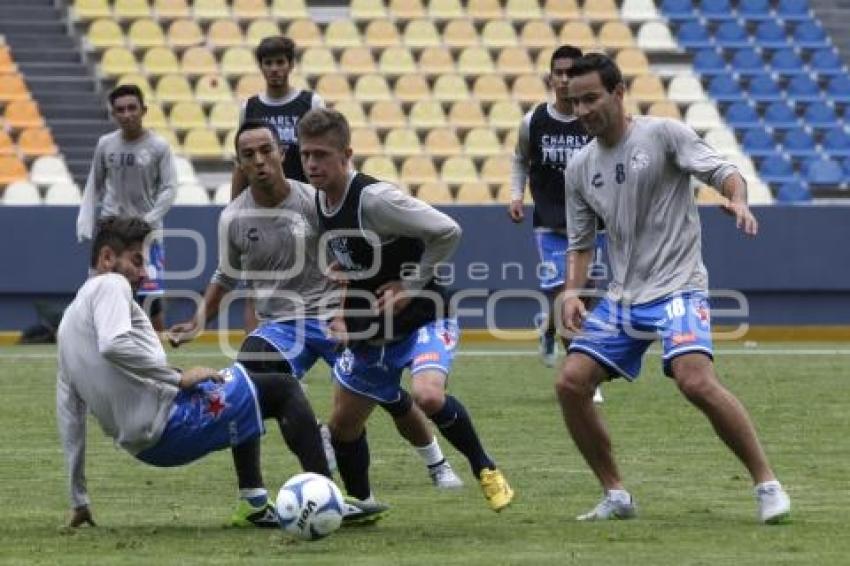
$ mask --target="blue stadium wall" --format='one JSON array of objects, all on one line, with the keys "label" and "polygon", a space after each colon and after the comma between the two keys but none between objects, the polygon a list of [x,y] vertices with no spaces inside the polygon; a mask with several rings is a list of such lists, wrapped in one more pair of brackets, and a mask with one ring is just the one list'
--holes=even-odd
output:
[{"label": "blue stadium wall", "polygon": [[[749,303],[748,323],[759,325],[850,325],[850,207],[836,206],[759,207],[755,211],[761,224],[759,237],[750,240],[735,230],[732,220],[715,208],[701,207],[704,259],[709,271],[712,289],[729,289],[743,292]],[[75,242],[76,207],[0,207],[0,331],[19,330],[37,322],[34,301],[68,302],[86,275],[89,247]],[[466,328],[483,327],[484,317],[473,312],[490,304],[499,328],[528,328],[537,309],[535,300],[518,296],[514,291],[537,288],[535,274],[537,259],[530,222],[515,226],[508,221],[504,207],[456,206],[443,209],[460,223],[464,230],[463,243],[454,258],[454,290],[478,289],[459,304],[474,313],[463,317]],[[207,248],[200,259],[194,242],[188,239],[167,240],[167,265],[170,270],[189,270],[201,260],[201,275],[191,279],[168,282],[169,289],[202,291],[213,269],[216,250],[216,225],[220,207],[176,207],[167,216],[167,227],[193,230],[203,235]],[[171,301],[167,318],[172,322],[186,317],[192,307],[185,301]],[[231,326],[240,326],[241,312],[237,305],[229,314]],[[741,317],[721,318],[715,311],[716,323],[737,323]],[[727,300],[718,299],[714,306],[732,306]]]}]

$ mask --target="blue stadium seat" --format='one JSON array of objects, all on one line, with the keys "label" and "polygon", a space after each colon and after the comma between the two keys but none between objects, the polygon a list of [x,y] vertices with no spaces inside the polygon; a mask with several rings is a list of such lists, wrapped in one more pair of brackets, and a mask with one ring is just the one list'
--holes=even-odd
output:
[{"label": "blue stadium seat", "polygon": [[823,185],[827,186],[838,185],[845,181],[844,172],[839,163],[829,159],[813,159],[805,163],[804,168],[807,180],[810,185]]},{"label": "blue stadium seat", "polygon": [[770,61],[770,66],[772,71],[783,77],[787,77],[805,73],[804,65],[802,59],[791,49],[778,49],[771,54]]},{"label": "blue stadium seat", "polygon": [[735,129],[747,129],[761,126],[761,121],[754,107],[746,102],[735,102],[729,106],[723,114],[726,122]]},{"label": "blue stadium seat", "polygon": [[745,98],[737,81],[729,75],[718,75],[709,81],[708,90],[708,94],[717,101],[730,102],[734,102],[741,101]]},{"label": "blue stadium seat", "polygon": [[796,178],[791,162],[785,156],[775,153],[765,157],[762,161],[758,168],[759,175],[765,182],[773,184],[779,184],[794,181]]},{"label": "blue stadium seat", "polygon": [[808,48],[825,48],[830,46],[830,40],[821,26],[816,22],[809,20],[798,23],[794,30],[793,35],[795,43],[801,47]]},{"label": "blue stadium seat", "polygon": [[811,201],[812,196],[806,184],[798,180],[794,180],[782,184],[776,193],[776,198],[778,202],[790,204]]},{"label": "blue stadium seat", "polygon": [[811,79],[808,75],[799,75],[792,78],[789,82],[786,88],[787,97],[791,100],[799,102],[812,102],[821,100],[823,97],[821,90],[817,83]]},{"label": "blue stadium seat", "polygon": [[788,43],[788,34],[784,27],[774,21],[766,21],[759,24],[756,28],[754,38],[756,44],[764,48],[785,48]]},{"label": "blue stadium seat", "polygon": [[845,72],[842,60],[834,49],[830,48],[825,48],[813,51],[809,60],[809,67],[811,71],[820,75],[829,75],[840,74]]},{"label": "blue stadium seat", "polygon": [[673,21],[685,21],[694,20],[698,17],[691,0],[664,0],[661,4],[661,10],[664,16]]},{"label": "blue stadium seat", "polygon": [[746,21],[755,21],[768,20],[773,18],[771,11],[770,5],[768,0],[740,0],[738,4],[737,12],[740,18]]},{"label": "blue stadium seat", "polygon": [[760,54],[754,48],[743,48],[735,51],[730,62],[731,69],[740,76],[752,76],[765,74],[767,70]]},{"label": "blue stadium seat", "polygon": [[776,9],[776,16],[780,19],[784,20],[797,21],[810,20],[810,12],[808,0],[779,0]]},{"label": "blue stadium seat", "polygon": [[781,129],[794,128],[800,125],[795,109],[784,102],[775,102],[770,104],[765,108],[763,116],[765,124],[770,127],[777,129]]},{"label": "blue stadium seat", "polygon": [[729,0],[700,0],[700,11],[702,17],[709,21],[730,21],[736,19],[731,5]]},{"label": "blue stadium seat", "polygon": [[845,174],[846,177],[850,179],[850,157],[843,159],[842,163]]},{"label": "blue stadium seat", "polygon": [[793,158],[806,157],[815,157],[818,153],[814,139],[804,128],[797,128],[787,130],[783,138],[782,146],[783,150]]},{"label": "blue stadium seat", "polygon": [[753,77],[748,86],[748,93],[751,99],[760,102],[770,102],[783,100],[783,96],[779,87],[771,77],[766,75]]},{"label": "blue stadium seat", "polygon": [[764,128],[753,128],[744,132],[741,145],[746,153],[753,156],[765,156],[774,154],[777,150],[775,141],[771,134],[767,132]]},{"label": "blue stadium seat", "polygon": [[715,44],[724,48],[736,48],[747,47],[751,45],[751,41],[745,29],[737,21],[728,21],[719,25],[714,35]]},{"label": "blue stadium seat", "polygon": [[688,21],[681,25],[677,33],[677,39],[680,45],[686,48],[702,48],[713,46],[708,30],[704,25],[697,21]]},{"label": "blue stadium seat", "polygon": [[850,136],[844,128],[840,127],[835,127],[826,131],[823,137],[822,144],[824,152],[831,157],[846,157],[845,164],[850,163]]},{"label": "blue stadium seat", "polygon": [[[833,77],[828,81],[826,89],[827,97],[837,102],[850,103],[850,78],[846,74],[842,74]],[[845,107],[845,121],[850,117],[850,111]]]},{"label": "blue stadium seat", "polygon": [[726,73],[727,69],[726,63],[722,56],[714,49],[700,49],[694,54],[693,65],[695,70],[702,75],[714,75]]},{"label": "blue stadium seat", "polygon": [[804,122],[811,127],[819,129],[830,128],[834,127],[838,122],[838,118],[832,106],[824,102],[820,101],[809,104],[805,106],[804,115]]}]

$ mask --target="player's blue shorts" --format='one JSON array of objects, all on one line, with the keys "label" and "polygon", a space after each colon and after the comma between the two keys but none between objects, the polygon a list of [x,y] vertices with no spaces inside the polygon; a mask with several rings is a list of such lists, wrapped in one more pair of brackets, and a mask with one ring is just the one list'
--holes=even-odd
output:
[{"label": "player's blue shorts", "polygon": [[587,317],[580,335],[573,339],[569,347],[570,352],[582,352],[592,357],[609,371],[611,375],[618,375],[630,380],[636,379],[640,372],[643,354],[655,339],[660,338],[663,346],[663,363],[665,375],[672,376],[670,361],[679,355],[691,352],[701,352],[713,359],[710,312],[706,294],[700,290],[680,293],[648,303],[628,306],[606,299],[601,300]]},{"label": "player's blue shorts", "polygon": [[148,254],[148,262],[145,267],[147,276],[142,282],[136,293],[138,296],[157,295],[162,295],[164,292],[164,268],[165,256],[163,244],[155,240],[151,242]]},{"label": "player's blue shorts", "polygon": [[255,387],[240,364],[236,363],[224,370],[224,383],[215,383],[211,381],[202,382],[190,390],[180,391],[174,400],[170,416],[162,435],[155,445],[137,454],[136,458],[149,464],[160,467],[169,467],[187,464],[215,451],[241,444],[246,441],[261,436],[265,430]]},{"label": "player's blue shorts", "polygon": [[436,370],[449,375],[459,337],[459,328],[456,319],[441,319],[425,325],[405,339],[382,346],[366,346],[345,350],[339,357],[333,370],[334,376],[340,385],[353,392],[383,403],[395,402],[399,399],[402,373],[405,368],[410,368],[412,378],[415,379],[417,373],[427,370]]},{"label": "player's blue shorts", "polygon": [[308,372],[321,356],[330,367],[333,367],[339,354],[341,344],[336,339],[329,337],[326,320],[307,318],[262,324],[249,335],[262,338],[279,351],[283,358],[289,362],[294,377],[300,379]]},{"label": "player's blue shorts", "polygon": [[[564,285],[566,277],[566,257],[568,246],[568,238],[562,233],[550,231],[536,231],[535,235],[540,261],[537,272],[541,291],[557,289]],[[592,287],[608,279],[608,269],[605,261],[607,240],[603,231],[597,233],[593,258],[588,275],[590,279],[588,286]]]}]

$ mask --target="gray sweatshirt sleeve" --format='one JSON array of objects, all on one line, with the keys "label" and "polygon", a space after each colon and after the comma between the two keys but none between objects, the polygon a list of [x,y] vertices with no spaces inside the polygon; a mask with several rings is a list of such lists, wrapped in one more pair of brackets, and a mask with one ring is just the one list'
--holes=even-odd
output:
[{"label": "gray sweatshirt sleeve", "polygon": [[87,491],[85,471],[86,425],[86,405],[67,382],[61,372],[57,375],[56,406],[57,422],[62,443],[68,476],[70,502],[73,508],[89,505],[90,501]]},{"label": "gray sweatshirt sleeve", "polygon": [[145,215],[144,220],[149,223],[155,225],[160,223],[165,215],[172,206],[176,197],[177,191],[177,177],[173,154],[167,144],[163,144],[163,149],[160,155],[158,166],[159,168],[159,178],[160,184],[156,200],[152,209]]},{"label": "gray sweatshirt sleeve", "polygon": [[383,239],[390,237],[404,236],[421,239],[425,246],[418,270],[411,276],[404,279],[405,287],[412,290],[422,289],[435,275],[435,267],[448,260],[460,242],[462,231],[459,225],[451,218],[422,201],[409,196],[388,183],[379,183],[368,187],[363,191],[361,199],[361,216],[364,229],[372,231]]},{"label": "gray sweatshirt sleeve", "polygon": [[101,138],[96,145],[88,177],[83,193],[76,226],[77,236],[78,241],[89,240],[93,237],[97,207],[104,195],[106,170],[104,163],[103,148],[103,138]]},{"label": "gray sweatshirt sleeve", "polygon": [[702,182],[719,188],[728,175],[738,172],[737,168],[732,164],[724,159],[700,137],[696,133],[692,128],[683,123],[673,120],[665,120],[663,131],[666,138],[668,151],[672,153],[679,168],[697,177]]},{"label": "gray sweatshirt sleeve", "polygon": [[586,201],[579,187],[579,182],[582,177],[579,171],[578,163],[572,161],[565,171],[566,203],[566,210],[569,246],[568,251],[580,251],[592,248],[595,243],[597,220],[596,214]]},{"label": "gray sweatshirt sleeve", "polygon": [[522,200],[523,198],[529,170],[530,140],[530,121],[533,113],[533,109],[525,115],[519,127],[517,142],[512,162],[511,179],[511,200]]}]

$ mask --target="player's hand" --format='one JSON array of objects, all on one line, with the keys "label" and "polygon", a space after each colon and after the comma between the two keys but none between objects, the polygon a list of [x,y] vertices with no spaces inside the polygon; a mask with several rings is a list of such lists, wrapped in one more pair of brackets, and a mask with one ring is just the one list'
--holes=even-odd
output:
[{"label": "player's hand", "polygon": [[721,205],[722,210],[735,218],[736,227],[742,230],[746,235],[755,236],[758,230],[758,222],[750,210],[746,203],[742,202],[727,201]]},{"label": "player's hand", "polygon": [[586,308],[582,300],[576,296],[572,296],[565,299],[562,306],[562,319],[565,329],[573,333],[579,333],[587,314]]},{"label": "player's hand", "polygon": [[82,506],[72,509],[72,515],[70,520],[68,526],[72,528],[77,528],[87,524],[92,527],[96,526],[89,508],[86,504]]},{"label": "player's hand", "polygon": [[511,219],[514,223],[521,223],[524,219],[524,208],[522,200],[517,199],[511,201],[509,205],[508,212]]},{"label": "player's hand", "polygon": [[194,320],[191,320],[171,326],[166,333],[166,335],[171,346],[176,348],[185,343],[192,341],[198,334],[198,328]]},{"label": "player's hand", "polygon": [[208,380],[220,383],[224,380],[219,370],[205,367],[194,367],[182,373],[179,385],[180,389],[190,389],[197,384]]},{"label": "player's hand", "polygon": [[343,316],[337,315],[329,320],[327,326],[327,333],[328,337],[339,342],[338,349],[340,351],[347,347],[348,341],[347,325]]},{"label": "player's hand", "polygon": [[376,308],[379,313],[383,313],[390,310],[396,313],[402,311],[410,302],[412,298],[409,291],[405,289],[401,280],[396,280],[385,283],[376,290],[377,300]]},{"label": "player's hand", "polygon": [[347,272],[338,261],[333,261],[328,267],[324,275],[336,283],[344,286],[348,284],[349,280]]}]

